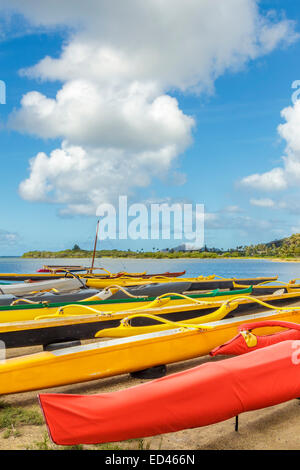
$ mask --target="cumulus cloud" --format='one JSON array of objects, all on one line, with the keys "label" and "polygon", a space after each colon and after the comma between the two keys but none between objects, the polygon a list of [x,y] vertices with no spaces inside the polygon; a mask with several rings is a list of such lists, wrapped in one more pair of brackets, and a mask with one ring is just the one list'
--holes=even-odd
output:
[{"label": "cumulus cloud", "polygon": [[[167,175],[176,159],[191,144],[194,119],[180,111],[177,100],[169,95],[172,90],[195,93],[213,90],[215,80],[227,71],[237,71],[249,61],[268,53],[281,44],[289,44],[298,38],[291,21],[268,14],[263,17],[255,0],[185,0],[154,0],[115,2],[104,0],[73,0],[44,2],[11,0],[10,7],[24,14],[36,27],[47,26],[68,25],[72,31],[58,58],[46,57],[22,73],[30,78],[48,81],[58,80],[63,84],[54,99],[35,91],[26,94],[22,99],[20,108],[11,115],[9,123],[12,128],[41,137],[62,139],[62,146],[47,155],[40,153],[31,160],[29,177],[20,184],[20,194],[25,199],[33,201],[47,200],[64,204],[67,212],[95,214],[98,202],[109,202],[122,191],[127,195],[136,187],[149,185],[153,177]],[[0,0],[0,7],[6,3]]]},{"label": "cumulus cloud", "polygon": [[42,152],[30,161],[30,176],[20,184],[19,192],[23,198],[32,201],[53,201],[67,205],[62,213],[87,214],[92,215],[96,213],[96,209],[100,204],[108,201],[115,203],[119,195],[128,194],[129,190],[138,187],[145,187],[149,185],[153,176],[159,176],[168,169],[172,160],[176,154],[176,148],[172,145],[167,145],[158,150],[147,150],[134,153],[123,149],[105,148],[91,148],[87,150],[79,146],[72,146],[64,141],[61,148],[51,152],[49,156]]},{"label": "cumulus cloud", "polygon": [[139,151],[159,150],[172,144],[179,152],[190,143],[190,132],[194,122],[192,118],[185,116],[179,108],[177,100],[167,95],[161,95],[157,92],[156,87],[135,82],[119,90],[109,87],[104,89],[91,82],[80,80],[73,80],[66,83],[57,94],[55,99],[50,99],[37,92],[29,92],[22,98],[20,110],[12,114],[10,118],[11,125],[18,130],[36,134],[45,138],[52,138],[61,137],[75,144],[92,147],[117,148]]},{"label": "cumulus cloud", "polygon": [[286,122],[278,126],[278,132],[281,138],[285,140],[287,144],[285,150],[285,154],[282,158],[282,167],[277,167],[265,173],[259,174],[255,174],[245,177],[241,182],[241,186],[252,188],[263,191],[281,191],[294,186],[298,186],[300,182],[300,100],[297,100],[294,105],[286,108],[281,112],[281,116],[285,119]]},{"label": "cumulus cloud", "polygon": [[269,198],[260,198],[256,199],[252,198],[250,200],[250,204],[257,207],[267,208],[279,210],[284,209],[291,211],[292,209],[296,209],[293,204],[295,201],[288,203],[287,202],[283,200],[275,201],[273,199]]},{"label": "cumulus cloud", "polygon": [[244,178],[241,182],[241,185],[245,187],[249,187],[260,190],[270,192],[268,191],[273,191],[282,190],[287,188],[287,184],[285,172],[282,168],[275,168],[270,171],[262,174],[254,174]]}]

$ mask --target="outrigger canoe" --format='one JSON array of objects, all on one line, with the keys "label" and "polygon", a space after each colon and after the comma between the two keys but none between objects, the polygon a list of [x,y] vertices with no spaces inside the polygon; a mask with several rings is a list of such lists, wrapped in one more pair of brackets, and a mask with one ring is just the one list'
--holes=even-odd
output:
[{"label": "outrigger canoe", "polygon": [[6,285],[0,285],[0,299],[2,295],[11,295],[22,296],[29,295],[35,292],[48,291],[55,289],[61,292],[76,290],[86,286],[86,279],[67,278],[63,278],[55,280],[30,283],[25,282]]},{"label": "outrigger canoe", "polygon": [[198,323],[197,324],[220,320],[229,315],[249,314],[257,306],[257,302],[263,302],[259,310],[268,309],[264,302],[271,302],[273,306],[287,305],[295,303],[300,297],[300,293],[274,296],[264,296],[260,298],[252,298],[249,294],[231,295],[217,295],[212,298],[212,293],[205,296],[194,295],[190,296],[172,295],[161,296],[146,302],[142,299],[129,299],[125,302],[120,302],[108,300],[93,302],[84,301],[79,304],[56,305],[40,307],[39,305],[15,306],[5,310],[0,308],[0,320],[2,315],[3,323],[0,322],[0,338],[5,344],[7,348],[40,345],[46,346],[53,343],[60,343],[66,341],[76,341],[98,337],[121,337],[160,331],[173,328],[174,323],[168,323],[182,321],[188,324]]},{"label": "outrigger canoe", "polygon": [[[235,278],[222,278],[215,275],[186,278],[170,277],[168,273],[160,275],[151,275],[144,277],[146,273],[121,273],[113,274],[104,270],[108,273],[104,275],[94,273],[80,274],[80,277],[87,279],[87,286],[90,287],[100,289],[108,287],[112,280],[117,280],[119,285],[126,287],[152,283],[177,282],[191,282],[190,290],[212,290],[217,288],[226,289],[233,289],[233,281],[243,284],[254,285],[266,281],[276,281],[278,277],[267,277],[245,278],[241,279]],[[64,273],[28,273],[24,274],[8,273],[0,273],[0,280],[15,281],[22,281],[29,280],[36,281],[60,279],[63,276],[69,278],[74,277],[75,273],[71,272]]]},{"label": "outrigger canoe", "polygon": [[[194,321],[198,316],[199,323],[223,318],[236,307],[236,303],[223,307],[224,300],[235,299],[240,295],[251,295],[251,289],[229,292],[221,292],[216,290],[209,293],[186,296],[175,294],[169,294],[154,298],[129,298],[122,300],[100,300],[98,296],[94,296],[97,300],[85,300],[75,304],[66,302],[50,304],[18,303],[8,307],[0,307],[0,340],[5,343],[6,348],[29,346],[75,340],[90,339],[102,328],[115,328],[119,326],[121,321],[130,314],[141,313],[156,315],[163,319],[188,320]],[[154,324],[158,322],[142,317],[133,322],[138,325]]]},{"label": "outrigger canoe", "polygon": [[[251,295],[252,287],[234,291],[221,291],[217,289],[207,293],[185,294],[169,292],[156,297],[136,297],[129,294],[126,298],[120,299],[114,299],[112,295],[117,288],[112,288],[108,290],[98,291],[91,291],[91,295],[78,302],[73,302],[68,300],[60,302],[45,302],[41,300],[49,298],[55,299],[55,295],[51,296],[39,296],[39,301],[28,300],[30,298],[19,298],[10,305],[6,306],[0,306],[0,322],[22,321],[33,320],[41,316],[45,317],[58,316],[73,316],[91,313],[102,314],[112,314],[116,313],[147,309],[155,309],[156,313],[160,309],[166,306],[173,308],[187,307],[200,308],[206,314],[205,308],[209,306],[214,309],[215,305],[222,304],[224,300]],[[281,300],[294,302],[300,299],[300,290],[299,292],[277,296],[268,296],[268,299]],[[64,295],[58,296],[63,299]]]},{"label": "outrigger canoe", "polygon": [[[270,280],[275,281],[278,277],[268,278],[231,279],[219,278],[216,276],[211,276],[205,279],[202,275],[198,277],[188,278],[172,279],[171,282],[175,284],[178,282],[189,282],[190,284],[189,291],[193,291],[210,290],[219,288],[222,289],[234,289],[233,282],[250,285],[255,285],[264,281]],[[145,284],[145,280],[140,278],[129,278],[125,276],[118,278],[118,285],[125,287],[134,286]],[[109,286],[111,283],[111,279],[106,279],[88,278],[86,284],[88,287],[101,289]],[[170,279],[160,276],[156,276],[146,280],[147,283],[161,283],[170,282]]]},{"label": "outrigger canoe", "polygon": [[285,341],[242,356],[215,362],[209,362],[188,370],[120,391],[93,395],[39,394],[39,400],[52,441],[60,445],[93,444],[126,440],[173,432],[189,428],[196,428],[220,422],[237,416],[242,413],[272,406],[300,397],[300,372],[299,365],[290,361],[293,350],[293,341]]},{"label": "outrigger canoe", "polygon": [[[0,306],[8,306],[16,304],[23,304],[27,303],[38,304],[42,306],[46,303],[69,303],[92,299],[95,300],[102,300],[109,298],[116,300],[126,299],[129,297],[137,297],[146,299],[150,297],[156,297],[171,291],[175,293],[182,293],[188,290],[190,283],[186,283],[182,282],[171,285],[169,283],[161,284],[152,284],[143,286],[131,287],[125,289],[121,288],[116,284],[102,290],[88,288],[84,288],[68,291],[61,291],[54,289],[27,294],[23,296],[19,296],[8,294],[0,295]],[[242,291],[252,290],[251,286],[246,289],[242,289]]]},{"label": "outrigger canoe", "polygon": [[[185,274],[185,271],[179,272],[168,272],[153,274],[147,274],[146,272],[136,273],[129,273],[125,272],[112,273],[104,268],[93,268],[92,272],[89,268],[71,266],[46,266],[34,273],[0,273],[0,280],[17,281],[24,281],[26,280],[39,281],[55,279],[59,279],[65,277],[71,277],[72,273],[80,273],[81,277],[101,279],[116,279],[120,277],[146,279],[154,277],[175,278],[179,277]],[[105,273],[95,273],[95,270],[101,270]],[[202,278],[212,278],[212,276],[202,276]]]},{"label": "outrigger canoe", "polygon": [[[207,355],[211,350],[227,341],[237,334],[238,327],[245,322],[245,317],[237,317],[200,325],[173,324],[174,328],[170,330],[123,338],[104,341],[51,351],[47,351],[8,359],[0,363],[0,394],[7,394],[47,388],[70,384],[79,383],[141,370],[152,367],[186,360],[201,356]],[[269,320],[289,321],[300,324],[300,309],[265,312],[247,316],[247,323]],[[274,328],[262,327],[261,334],[274,334]],[[214,385],[214,390],[220,390],[222,402],[226,402],[223,392],[223,387]],[[187,402],[187,394],[181,396]],[[280,331],[279,326],[275,331]],[[265,376],[263,370],[261,376]],[[280,379],[277,383],[281,383]]]}]

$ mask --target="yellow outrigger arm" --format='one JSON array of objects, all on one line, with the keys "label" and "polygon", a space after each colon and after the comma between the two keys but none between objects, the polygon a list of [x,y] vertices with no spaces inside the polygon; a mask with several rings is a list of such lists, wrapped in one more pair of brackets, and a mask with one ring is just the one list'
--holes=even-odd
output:
[{"label": "yellow outrigger arm", "polygon": [[[175,322],[163,319],[163,318],[147,314],[139,314],[131,315],[121,320],[119,327],[107,329],[102,329],[95,334],[95,337],[111,337],[118,338],[143,334],[171,329],[175,327],[199,329],[200,330],[209,330],[211,327],[207,325],[202,325],[202,323],[208,323],[224,319],[229,313],[238,307],[238,303],[237,300],[250,300],[272,310],[281,311],[300,310],[300,307],[277,307],[260,300],[254,297],[244,296],[237,297],[224,301],[220,308],[211,314],[187,320],[184,322]],[[145,326],[131,326],[130,321],[135,318],[147,318],[155,320],[160,324]]]},{"label": "yellow outrigger arm", "polygon": [[[208,330],[212,328],[208,325],[203,325],[206,323],[222,320],[224,318],[232,311],[238,307],[238,302],[225,301],[220,308],[210,314],[186,320],[185,322],[176,322],[164,319],[164,318],[149,314],[137,314],[131,315],[121,320],[119,327],[101,330],[96,333],[94,337],[107,337],[118,338],[137,335],[152,332],[167,330],[174,328]],[[130,321],[135,318],[148,318],[157,321],[159,324],[148,326],[139,326],[137,327],[131,326]]]},{"label": "yellow outrigger arm", "polygon": [[[59,308],[55,313],[41,315],[34,318],[36,320],[40,320],[66,316],[71,317],[82,316],[84,313],[89,314],[95,314],[98,316],[110,316],[117,313],[127,313],[127,310],[118,312],[112,311],[106,312],[98,310],[88,306],[79,303],[77,304],[69,304]],[[130,313],[143,310],[158,309],[172,301],[171,296],[176,296],[180,298],[185,299],[192,303],[202,306],[208,306],[213,307],[213,302],[209,301],[200,301],[180,293],[166,293],[159,296],[154,300],[143,306],[134,309],[130,309]],[[214,321],[223,318],[232,310],[237,307],[237,303],[235,307],[231,306],[229,312],[224,306],[227,302],[225,301],[218,310],[208,315],[202,316],[206,321]],[[80,310],[80,313],[66,313],[65,311],[69,309],[76,309],[76,311]],[[229,300],[239,299],[239,296],[234,296]],[[216,313],[221,311],[223,316],[220,318],[220,313]]]}]

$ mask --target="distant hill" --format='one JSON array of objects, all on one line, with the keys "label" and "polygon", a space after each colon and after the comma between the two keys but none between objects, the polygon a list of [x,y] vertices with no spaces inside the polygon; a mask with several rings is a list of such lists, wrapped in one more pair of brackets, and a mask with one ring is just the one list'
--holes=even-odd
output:
[{"label": "distant hill", "polygon": [[[271,242],[266,243],[265,246],[268,247],[272,247],[273,244],[276,248],[282,247],[280,246],[284,245],[287,241],[288,243],[289,238],[291,238],[293,237],[288,237],[288,238],[278,239],[280,240],[275,240]],[[296,236],[295,234],[294,236]]]},{"label": "distant hill", "polygon": [[264,244],[252,245],[244,247],[245,255],[255,256],[256,255],[270,256],[287,257],[300,257],[300,233],[291,235],[292,236],[270,242]]}]

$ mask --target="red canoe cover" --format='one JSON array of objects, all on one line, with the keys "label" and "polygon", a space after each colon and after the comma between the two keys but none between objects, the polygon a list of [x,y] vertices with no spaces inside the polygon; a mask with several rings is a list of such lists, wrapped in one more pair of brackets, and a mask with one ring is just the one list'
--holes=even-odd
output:
[{"label": "red canoe cover", "polygon": [[288,340],[300,340],[300,325],[294,323],[270,320],[261,322],[245,324],[239,327],[239,331],[250,331],[256,328],[269,327],[277,327],[288,328],[288,330],[269,335],[261,336],[255,335],[257,339],[257,343],[256,346],[249,347],[246,342],[244,336],[240,333],[235,337],[222,345],[217,347],[210,352],[210,356],[227,355],[235,356],[248,353],[255,350],[259,349]]},{"label": "red canoe cover", "polygon": [[296,398],[300,396],[300,366],[293,341],[285,341],[261,350],[254,351],[246,355],[223,360],[218,362],[209,362],[188,370],[117,392],[93,395],[40,394],[39,398],[51,438],[57,445],[93,444],[125,440],[150,436],[203,426],[226,420],[244,412],[274,405]]}]

